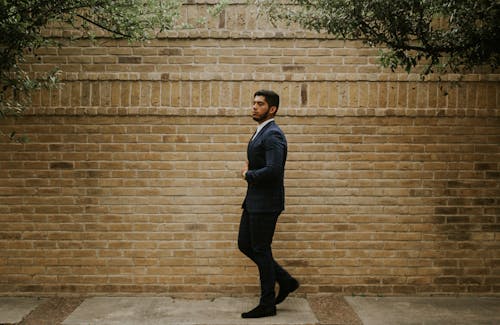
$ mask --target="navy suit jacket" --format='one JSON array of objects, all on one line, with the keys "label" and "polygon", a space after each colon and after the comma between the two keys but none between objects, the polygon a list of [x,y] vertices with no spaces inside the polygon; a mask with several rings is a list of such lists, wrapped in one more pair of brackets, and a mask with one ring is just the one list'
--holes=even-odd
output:
[{"label": "navy suit jacket", "polygon": [[283,132],[273,120],[259,132],[254,140],[249,142],[247,149],[247,158],[249,163],[248,170],[245,178],[248,184],[247,193],[242,205],[249,213],[261,213],[274,212],[278,213],[284,210],[285,197],[284,182],[284,171],[287,154],[287,142]]}]

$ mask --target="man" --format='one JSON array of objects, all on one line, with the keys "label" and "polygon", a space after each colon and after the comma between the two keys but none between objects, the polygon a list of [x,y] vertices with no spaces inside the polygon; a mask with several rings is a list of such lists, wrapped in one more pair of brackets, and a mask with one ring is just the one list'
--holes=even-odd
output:
[{"label": "man", "polygon": [[[259,123],[257,130],[248,144],[247,153],[247,161],[240,174],[248,183],[247,193],[242,205],[243,210],[241,218],[238,239],[238,248],[258,266],[260,280],[261,292],[259,305],[250,311],[242,314],[242,318],[257,318],[276,315],[276,305],[282,302],[288,295],[299,287],[299,283],[275,261],[272,254],[271,245],[278,217],[284,209],[284,170],[287,153],[287,144],[285,136],[274,120],[279,107],[279,95],[269,90],[259,90],[254,95],[252,116],[255,121]],[[278,296],[276,298],[274,288],[277,281],[280,287]]]}]

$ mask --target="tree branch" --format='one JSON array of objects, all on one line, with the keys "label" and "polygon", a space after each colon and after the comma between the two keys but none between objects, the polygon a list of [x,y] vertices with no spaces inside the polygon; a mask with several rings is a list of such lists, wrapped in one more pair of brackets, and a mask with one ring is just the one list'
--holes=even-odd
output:
[{"label": "tree branch", "polygon": [[102,29],[112,33],[115,34],[119,35],[123,37],[130,38],[131,36],[115,30],[113,30],[105,26],[86,17],[80,14],[76,14],[76,16]]}]

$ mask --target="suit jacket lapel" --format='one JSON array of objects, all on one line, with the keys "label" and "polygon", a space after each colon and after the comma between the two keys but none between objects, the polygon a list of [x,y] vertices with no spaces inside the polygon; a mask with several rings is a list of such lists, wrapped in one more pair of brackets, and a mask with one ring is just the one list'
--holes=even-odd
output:
[{"label": "suit jacket lapel", "polygon": [[257,135],[255,139],[252,141],[250,142],[254,142],[260,137],[264,134],[265,130],[269,128],[269,127],[276,122],[272,121],[268,123],[260,130],[260,131]]},{"label": "suit jacket lapel", "polygon": [[260,130],[260,131],[257,135],[254,140],[252,140],[253,136],[251,137],[247,147],[247,154],[248,156],[250,152],[250,148],[254,145],[253,144],[257,143],[257,140],[263,135],[264,131],[270,127],[270,125],[274,124],[276,122],[272,121],[270,122],[264,126],[264,128]]}]

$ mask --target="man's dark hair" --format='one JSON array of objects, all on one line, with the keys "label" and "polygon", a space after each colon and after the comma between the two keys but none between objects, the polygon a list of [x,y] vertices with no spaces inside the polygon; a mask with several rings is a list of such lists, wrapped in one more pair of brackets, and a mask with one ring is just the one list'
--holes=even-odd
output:
[{"label": "man's dark hair", "polygon": [[254,97],[257,96],[264,96],[269,106],[269,108],[273,106],[275,106],[278,111],[279,105],[279,95],[273,91],[271,90],[257,90],[259,91],[255,92]]}]

